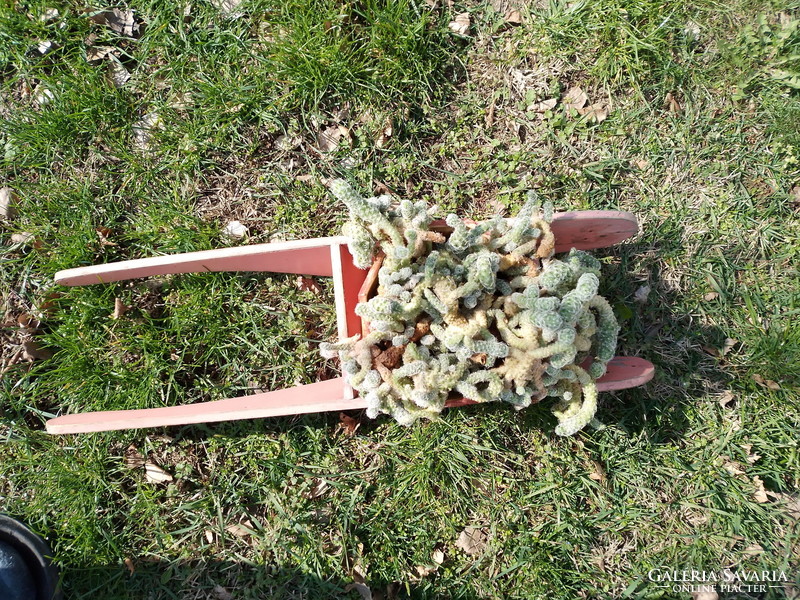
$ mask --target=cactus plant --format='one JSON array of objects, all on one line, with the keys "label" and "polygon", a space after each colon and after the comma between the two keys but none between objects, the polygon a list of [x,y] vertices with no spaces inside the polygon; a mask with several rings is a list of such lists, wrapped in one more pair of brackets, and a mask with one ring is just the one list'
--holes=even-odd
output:
[{"label": "cactus plant", "polygon": [[449,235],[429,229],[437,208],[406,200],[397,203],[387,196],[364,199],[342,179],[331,183],[331,192],[349,208],[350,219],[343,229],[356,266],[366,269],[382,254],[377,295],[356,307],[356,313],[371,324],[369,334],[320,345],[324,357],[338,356],[351,386],[367,399],[369,417],[388,414],[404,425],[437,416],[454,393],[478,402],[504,401],[519,409],[550,396],[558,399],[551,408],[559,422],[555,433],[565,436],[575,434],[594,419],[597,396],[595,380],[602,376],[615,351],[619,328],[608,302],[598,294],[600,263],[589,254],[574,249],[557,259],[554,255],[555,240],[551,228],[553,205],[540,206],[533,191],[515,219],[496,218],[470,226],[453,214],[446,217]]}]

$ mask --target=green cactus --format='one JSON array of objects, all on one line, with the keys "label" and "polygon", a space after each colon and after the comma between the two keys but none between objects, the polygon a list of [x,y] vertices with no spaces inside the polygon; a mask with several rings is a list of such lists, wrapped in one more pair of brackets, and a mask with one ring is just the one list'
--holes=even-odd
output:
[{"label": "green cactus", "polygon": [[[406,426],[421,418],[436,418],[452,391],[479,402],[502,401],[521,409],[548,396],[558,398],[551,409],[558,419],[557,435],[572,435],[593,421],[597,403],[596,379],[602,376],[615,350],[619,328],[608,302],[598,295],[600,262],[589,254],[573,249],[561,259],[553,256],[552,205],[547,202],[542,210],[532,191],[516,219],[495,219],[470,226],[451,213],[445,220],[452,230],[449,236],[429,230],[435,210],[422,201],[393,203],[388,196],[365,199],[342,180],[332,182],[330,191],[350,209],[350,220],[344,228],[356,266],[368,269],[380,249],[385,258],[378,273],[378,295],[356,306],[356,314],[370,322],[371,334],[320,346],[324,357],[340,356],[343,372],[352,387],[364,396],[370,418],[387,413]],[[394,348],[394,362],[384,363],[377,358]]]}]

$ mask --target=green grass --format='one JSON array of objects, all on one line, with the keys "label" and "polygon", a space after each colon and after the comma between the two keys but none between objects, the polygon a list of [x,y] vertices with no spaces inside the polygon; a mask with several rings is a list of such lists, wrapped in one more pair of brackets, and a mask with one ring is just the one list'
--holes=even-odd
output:
[{"label": "green grass", "polygon": [[[55,21],[40,21],[45,1],[0,8],[0,183],[17,191],[18,216],[0,222],[3,370],[23,343],[34,338],[52,356],[10,366],[0,378],[0,507],[50,539],[69,598],[223,598],[227,589],[235,598],[354,598],[357,573],[383,598],[691,598],[646,580],[650,569],[784,570],[788,586],[745,597],[785,599],[800,589],[800,526],[789,505],[800,495],[800,288],[799,284],[800,97],[792,83],[800,53],[799,4],[615,1],[562,3],[521,10],[524,24],[508,28],[490,3],[430,8],[423,2],[246,2],[224,15],[209,1],[180,6],[148,1],[132,5],[145,27],[137,40],[90,22],[78,4],[64,2]],[[641,235],[604,253],[604,290],[623,324],[619,354],[643,356],[657,365],[656,379],[642,388],[603,395],[598,415],[607,428],[558,439],[546,405],[517,413],[496,405],[451,410],[436,422],[410,428],[365,419],[354,436],[344,435],[334,414],[59,437],[44,434],[43,421],[54,414],[205,401],[317,380],[337,372],[315,349],[335,332],[331,286],[323,280],[320,294],[298,290],[292,276],[208,273],[76,288],[53,286],[54,272],[69,267],[230,245],[220,230],[235,219],[249,227],[249,243],[337,234],[345,212],[332,203],[321,180],[344,175],[366,192],[382,187],[477,218],[518,207],[530,187],[563,210],[622,209],[638,215]],[[132,77],[121,89],[107,82],[107,62],[87,63],[85,39],[93,34],[95,46],[111,46]],[[600,123],[564,107],[563,96],[575,85],[611,110]],[[149,483],[141,467],[126,467],[132,448],[173,475],[173,482]],[[487,536],[485,551],[467,556],[455,543],[466,526],[481,528]],[[342,125],[352,138],[331,152],[319,152],[318,133]],[[134,126],[151,112],[160,116],[146,150],[134,145]],[[454,36],[446,24],[464,10],[472,16],[469,37]],[[42,58],[28,50],[45,39],[60,46]],[[551,97],[561,101],[543,115],[527,108]],[[42,107],[34,101],[38,84],[54,96]],[[24,330],[17,319],[27,314],[41,322]],[[633,300],[642,285],[652,288],[644,303]],[[116,298],[131,308],[113,320]],[[21,232],[31,233],[36,243],[11,242]],[[393,133],[378,143],[388,123]]]}]

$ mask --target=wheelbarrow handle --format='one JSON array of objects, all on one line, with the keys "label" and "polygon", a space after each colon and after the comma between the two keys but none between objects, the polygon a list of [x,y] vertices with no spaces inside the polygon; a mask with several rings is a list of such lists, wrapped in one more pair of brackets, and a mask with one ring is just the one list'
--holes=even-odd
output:
[{"label": "wheelbarrow handle", "polygon": [[[90,412],[62,416],[47,421],[46,428],[49,433],[55,434],[78,433],[141,428],[248,419],[367,408],[363,397],[347,398],[347,387],[342,377],[275,391],[202,403],[148,409]],[[653,378],[654,366],[646,360],[636,357],[616,357],[609,363],[606,375],[597,381],[598,391],[620,390],[641,385]],[[475,403],[471,400],[453,399],[446,406],[455,407]]]}]

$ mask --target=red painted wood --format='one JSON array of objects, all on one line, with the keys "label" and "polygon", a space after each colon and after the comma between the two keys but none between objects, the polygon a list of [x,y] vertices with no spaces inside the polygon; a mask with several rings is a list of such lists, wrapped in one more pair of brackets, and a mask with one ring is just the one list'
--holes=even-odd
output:
[{"label": "red painted wood", "polygon": [[55,276],[56,283],[69,286],[105,283],[142,277],[171,274],[213,271],[264,271],[280,273],[295,273],[322,276],[332,276],[330,245],[345,242],[343,237],[330,237],[237,247],[147,258],[71,269],[58,272]]},{"label": "red painted wood", "polygon": [[[330,380],[264,393],[190,405],[134,410],[90,412],[63,416],[47,421],[46,426],[47,431],[54,434],[79,433],[223,421],[261,418],[320,412],[363,409],[367,406],[362,398],[348,399],[344,397],[344,381],[342,377]],[[609,364],[607,374],[598,381],[598,391],[620,390],[641,385],[653,378],[654,366],[646,360],[635,357],[616,357]],[[446,407],[456,407],[476,403],[470,400],[461,398],[448,401]]]},{"label": "red painted wood", "polygon": [[234,420],[251,419],[337,410],[347,410],[365,407],[362,399],[344,400],[343,395],[344,382],[341,377],[329,380],[263,393],[204,403],[147,409],[92,412],[68,415],[49,420],[46,424],[47,432],[56,434],[104,431]]}]

